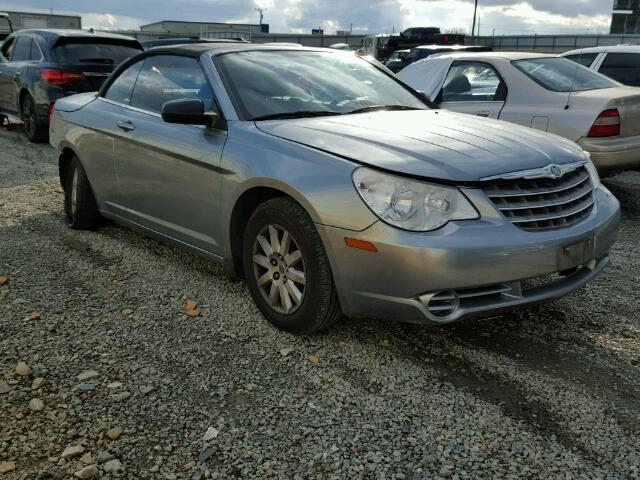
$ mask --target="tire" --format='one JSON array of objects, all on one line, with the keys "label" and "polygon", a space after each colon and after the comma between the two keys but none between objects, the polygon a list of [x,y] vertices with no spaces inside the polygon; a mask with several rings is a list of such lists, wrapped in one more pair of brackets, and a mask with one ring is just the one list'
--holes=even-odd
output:
[{"label": "tire", "polygon": [[99,218],[99,214],[94,196],[86,174],[80,162],[75,155],[70,160],[70,165],[66,173],[64,180],[65,213],[69,224],[71,228],[84,230],[96,228]]},{"label": "tire", "polygon": [[38,115],[34,99],[30,94],[24,96],[21,105],[21,117],[24,124],[24,131],[29,141],[33,143],[42,143],[48,141],[48,125],[43,125],[41,120]]},{"label": "tire", "polygon": [[326,330],[341,318],[342,314],[328,258],[321,239],[312,220],[303,208],[290,198],[281,197],[269,200],[258,206],[248,221],[243,240],[243,262],[246,280],[253,299],[260,311],[271,324],[287,332],[298,334],[313,334]]}]

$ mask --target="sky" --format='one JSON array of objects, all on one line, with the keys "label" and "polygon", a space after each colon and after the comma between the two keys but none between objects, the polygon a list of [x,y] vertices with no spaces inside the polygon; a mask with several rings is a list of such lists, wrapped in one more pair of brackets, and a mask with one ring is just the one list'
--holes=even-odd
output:
[{"label": "sky", "polygon": [[[163,20],[177,20],[258,23],[258,14],[254,8],[264,8],[264,22],[270,24],[271,32],[309,33],[312,28],[324,28],[325,33],[352,29],[354,33],[383,33],[396,32],[412,26],[438,26],[445,30],[463,30],[470,34],[473,14],[473,0],[20,0],[0,1],[0,10],[32,11],[80,14],[83,18],[83,26],[104,29],[136,29],[143,24]],[[575,33],[607,33],[610,25],[613,0],[479,0],[480,35]]]}]

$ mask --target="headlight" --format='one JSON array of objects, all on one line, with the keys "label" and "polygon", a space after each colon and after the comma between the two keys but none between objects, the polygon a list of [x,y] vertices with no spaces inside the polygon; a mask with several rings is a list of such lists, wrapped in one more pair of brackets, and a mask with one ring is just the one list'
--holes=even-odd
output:
[{"label": "headlight", "polygon": [[595,166],[591,160],[588,152],[584,152],[587,160],[587,162],[585,166],[589,173],[591,178],[592,183],[594,188],[597,188],[601,186],[601,183],[599,175]]},{"label": "headlight", "polygon": [[464,195],[456,188],[426,183],[386,174],[366,168],[359,168],[353,172],[354,185],[364,201],[380,219],[391,225],[404,229],[414,231],[429,231],[434,230],[453,220],[464,220],[480,218],[478,213]]}]

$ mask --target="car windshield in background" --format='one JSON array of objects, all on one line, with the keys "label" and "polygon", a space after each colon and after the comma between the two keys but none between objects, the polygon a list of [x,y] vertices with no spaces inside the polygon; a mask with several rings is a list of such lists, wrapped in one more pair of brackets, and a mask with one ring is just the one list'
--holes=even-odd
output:
[{"label": "car windshield in background", "polygon": [[380,109],[428,109],[427,105],[392,78],[365,60],[353,55],[336,52],[298,51],[244,51],[217,56],[234,97],[248,119],[291,118],[308,116],[335,115]]},{"label": "car windshield in background", "polygon": [[618,83],[600,74],[594,72],[566,58],[548,57],[513,61],[513,65],[525,74],[545,88],[557,92],[582,91],[610,88],[619,86]]},{"label": "car windshield in background", "polygon": [[135,48],[131,43],[121,44],[111,42],[105,43],[101,43],[94,40],[90,42],[77,41],[74,39],[65,42],[55,47],[54,50],[58,62],[62,64],[80,64],[84,63],[105,64],[116,66],[125,60],[137,54],[142,50]]}]

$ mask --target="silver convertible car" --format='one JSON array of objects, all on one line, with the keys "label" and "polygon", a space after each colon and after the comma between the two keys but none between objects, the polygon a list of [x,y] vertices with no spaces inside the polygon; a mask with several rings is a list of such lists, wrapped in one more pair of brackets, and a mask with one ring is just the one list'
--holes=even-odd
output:
[{"label": "silver convertible car", "polygon": [[72,96],[57,102],[51,118],[50,141],[60,152],[60,175],[65,194],[65,210],[72,228],[93,228],[101,216],[222,263],[233,277],[244,277],[258,309],[276,326],[295,333],[312,333],[325,329],[343,315],[442,324],[474,316],[492,316],[502,311],[565,295],[589,282],[606,267],[619,226],[619,203],[601,183],[593,164],[579,146],[559,137],[511,124],[434,109],[423,97],[368,60],[336,50],[242,44],[194,45],[152,49],[123,63],[97,93]]}]

